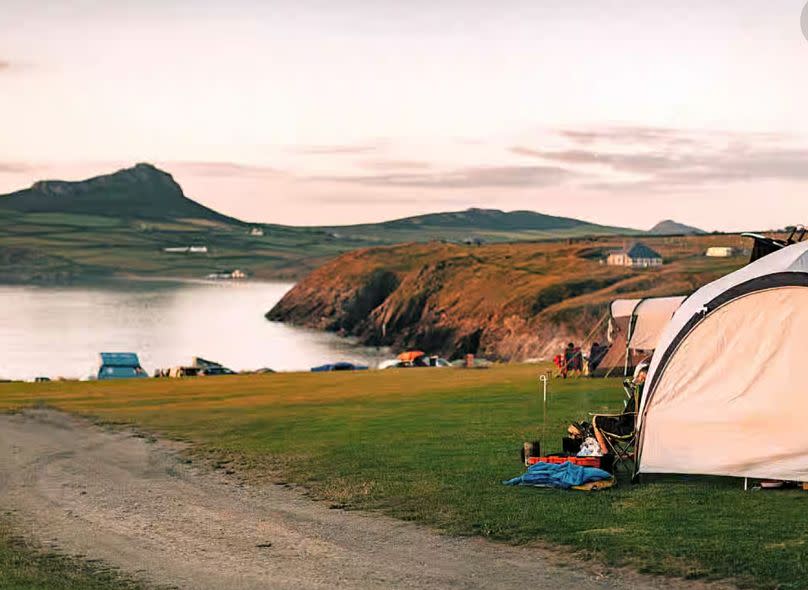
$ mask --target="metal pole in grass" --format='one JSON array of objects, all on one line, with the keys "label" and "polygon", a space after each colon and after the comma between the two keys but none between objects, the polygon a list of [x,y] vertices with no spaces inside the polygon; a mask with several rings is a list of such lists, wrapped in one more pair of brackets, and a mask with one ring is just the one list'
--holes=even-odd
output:
[{"label": "metal pole in grass", "polygon": [[541,444],[543,447],[546,443],[546,430],[547,400],[548,382],[548,378],[546,374],[544,374],[539,377],[539,379],[543,386],[543,416],[542,433]]}]

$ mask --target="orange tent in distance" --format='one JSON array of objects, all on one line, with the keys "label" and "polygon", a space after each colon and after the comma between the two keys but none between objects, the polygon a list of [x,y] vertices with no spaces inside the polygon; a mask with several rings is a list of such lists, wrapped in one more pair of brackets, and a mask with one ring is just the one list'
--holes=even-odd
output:
[{"label": "orange tent in distance", "polygon": [[405,351],[407,352],[400,353],[397,357],[397,359],[403,362],[412,362],[421,357],[426,355],[421,351]]}]

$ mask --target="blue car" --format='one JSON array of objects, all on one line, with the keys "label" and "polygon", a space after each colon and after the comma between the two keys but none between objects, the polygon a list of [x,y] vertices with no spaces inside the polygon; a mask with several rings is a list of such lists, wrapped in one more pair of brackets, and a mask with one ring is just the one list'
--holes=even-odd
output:
[{"label": "blue car", "polygon": [[100,353],[101,363],[97,377],[100,380],[147,378],[148,376],[146,372],[141,366],[137,354],[133,353]]},{"label": "blue car", "polygon": [[338,362],[331,364],[327,364],[312,368],[311,372],[345,371],[368,370],[368,366],[358,365],[348,362]]}]

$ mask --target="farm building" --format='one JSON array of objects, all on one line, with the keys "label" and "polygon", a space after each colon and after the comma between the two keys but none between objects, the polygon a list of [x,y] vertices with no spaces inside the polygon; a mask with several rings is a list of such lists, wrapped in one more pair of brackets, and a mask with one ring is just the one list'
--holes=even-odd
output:
[{"label": "farm building", "polygon": [[739,253],[736,248],[730,247],[717,246],[708,248],[705,254],[707,257],[724,258],[732,257]]},{"label": "farm building", "polygon": [[628,248],[610,253],[607,259],[607,264],[611,266],[620,266],[642,268],[661,266],[663,263],[663,258],[659,253],[642,243],[638,242]]}]

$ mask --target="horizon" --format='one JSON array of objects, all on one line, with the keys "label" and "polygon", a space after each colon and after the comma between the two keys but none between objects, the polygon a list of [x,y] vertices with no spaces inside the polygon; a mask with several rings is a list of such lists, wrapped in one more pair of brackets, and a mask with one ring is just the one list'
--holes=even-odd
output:
[{"label": "horizon", "polygon": [[[456,214],[474,211],[491,212],[508,214],[519,213],[527,213],[550,216],[544,212],[527,209],[505,209],[474,207],[469,208],[426,213],[418,213],[404,217],[384,218],[366,223],[321,226],[315,225],[295,225],[289,227],[349,227],[353,225],[380,224],[390,222],[422,217],[433,214]],[[68,182],[78,182],[89,181],[104,176],[108,176],[120,172],[133,169],[139,166],[148,166],[172,176],[170,170],[166,170],[147,162],[139,162],[132,165],[109,173]],[[643,231],[648,231],[663,223],[681,223],[676,220],[668,219],[661,219],[655,223],[653,227],[647,229],[625,226],[619,226],[623,229]],[[264,221],[233,218],[241,223],[259,225],[267,225],[273,223]],[[0,198],[12,196],[16,193],[31,189],[34,185],[2,194],[0,194]],[[583,218],[561,217],[563,218],[598,225],[596,222]],[[46,178],[36,182],[64,182],[64,179]],[[183,189],[184,196],[197,202],[193,197],[186,194]],[[214,209],[217,214],[221,212]]]},{"label": "horizon", "polygon": [[370,7],[355,0],[338,7],[316,0],[302,6],[285,0],[266,5],[245,0],[226,4],[145,1],[137,5],[81,0],[62,7],[39,1],[9,0],[0,31],[0,157],[0,194],[19,190],[45,178],[81,180],[146,160],[171,173],[191,198],[222,213],[255,222],[294,225],[348,225],[472,208],[534,211],[612,226],[646,228],[665,218],[712,231],[741,231],[750,227],[780,227],[801,223],[808,170],[808,123],[801,114],[808,95],[808,45],[800,30],[800,8],[795,2],[747,0],[734,6],[704,6],[691,0],[665,7],[637,1],[550,6],[515,0],[506,9],[483,2],[401,5],[388,1]]}]

